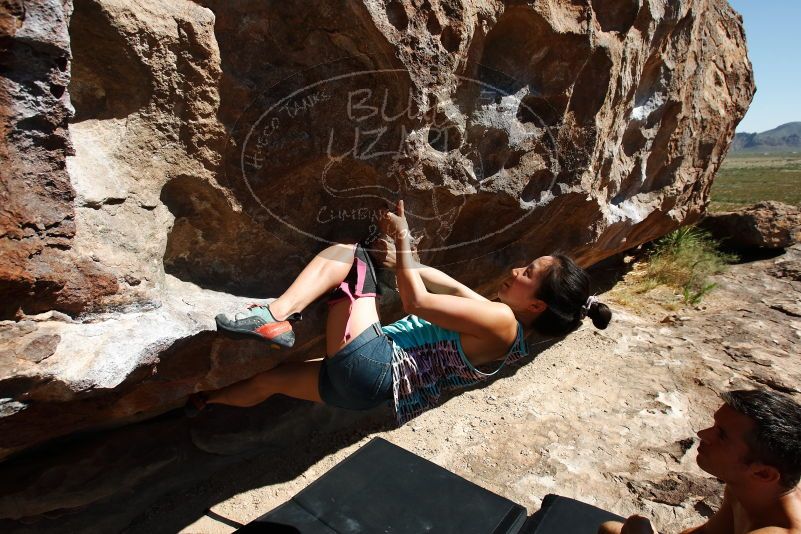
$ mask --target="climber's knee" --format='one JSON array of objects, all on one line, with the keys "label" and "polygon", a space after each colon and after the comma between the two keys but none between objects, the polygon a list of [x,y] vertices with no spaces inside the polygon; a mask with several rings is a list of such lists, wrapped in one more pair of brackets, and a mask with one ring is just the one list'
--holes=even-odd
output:
[{"label": "climber's knee", "polygon": [[356,243],[337,243],[328,247],[319,253],[323,258],[349,264],[353,262],[354,255],[355,253]]}]

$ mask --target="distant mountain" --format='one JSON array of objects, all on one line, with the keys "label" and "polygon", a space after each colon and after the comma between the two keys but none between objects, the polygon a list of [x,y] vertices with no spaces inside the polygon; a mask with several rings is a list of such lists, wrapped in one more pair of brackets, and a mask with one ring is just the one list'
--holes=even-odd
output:
[{"label": "distant mountain", "polygon": [[760,133],[737,133],[733,141],[730,152],[768,152],[791,151],[801,150],[801,122],[789,122],[771,130]]}]

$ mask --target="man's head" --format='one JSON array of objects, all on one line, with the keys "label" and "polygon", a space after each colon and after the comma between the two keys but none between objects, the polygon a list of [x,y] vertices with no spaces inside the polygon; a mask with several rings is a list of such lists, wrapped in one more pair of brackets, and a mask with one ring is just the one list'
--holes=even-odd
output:
[{"label": "man's head", "polygon": [[725,404],[714,414],[715,425],[697,433],[701,440],[699,447],[697,461],[701,468],[727,483],[738,484],[764,483],[778,485],[785,488],[791,488],[798,484],[801,473],[801,406],[789,397],[772,391],[754,390],[739,390],[721,394]]}]

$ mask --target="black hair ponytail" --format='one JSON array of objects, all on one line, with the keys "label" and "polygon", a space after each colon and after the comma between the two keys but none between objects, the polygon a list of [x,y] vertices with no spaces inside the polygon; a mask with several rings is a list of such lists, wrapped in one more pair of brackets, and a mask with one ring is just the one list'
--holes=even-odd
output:
[{"label": "black hair ponytail", "polygon": [[551,254],[555,261],[548,274],[543,278],[537,297],[546,303],[547,307],[533,323],[535,330],[544,335],[558,337],[566,335],[578,328],[585,317],[589,317],[596,328],[605,329],[611,320],[612,313],[609,307],[590,296],[590,280],[585,270],[580,267],[570,258],[561,254]]},{"label": "black hair ponytail", "polygon": [[606,329],[612,319],[612,313],[609,307],[605,304],[594,299],[589,305],[587,312],[587,316],[591,319],[594,326],[599,329]]}]

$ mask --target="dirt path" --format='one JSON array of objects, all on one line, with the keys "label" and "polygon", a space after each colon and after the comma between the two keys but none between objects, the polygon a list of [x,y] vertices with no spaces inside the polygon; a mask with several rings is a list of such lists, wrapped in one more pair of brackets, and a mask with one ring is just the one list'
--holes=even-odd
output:
[{"label": "dirt path", "polygon": [[[466,392],[398,429],[369,435],[321,459],[292,480],[246,491],[213,505],[212,512],[243,524],[276,507],[375,436],[380,436],[535,511],[547,493],[556,493],[590,502],[624,515],[637,512],[651,516],[659,530],[670,533],[701,522],[719,505],[720,484],[695,466],[696,431],[709,425],[721,390],[766,385],[787,391],[795,391],[801,381],[801,367],[794,346],[801,338],[801,282],[798,277],[801,249],[796,247],[780,257],[739,265],[717,278],[720,287],[704,299],[703,306],[669,312],[647,296],[636,314],[616,305],[613,325],[603,333],[586,326],[561,343],[546,349],[534,360],[484,388]],[[172,506],[199,493],[214,492],[230,483],[222,472],[191,492],[171,496],[137,524],[136,532],[156,531],[161,515],[171,513]],[[205,515],[181,531],[187,533],[228,533],[234,529]],[[251,469],[259,470],[257,459]]]}]

